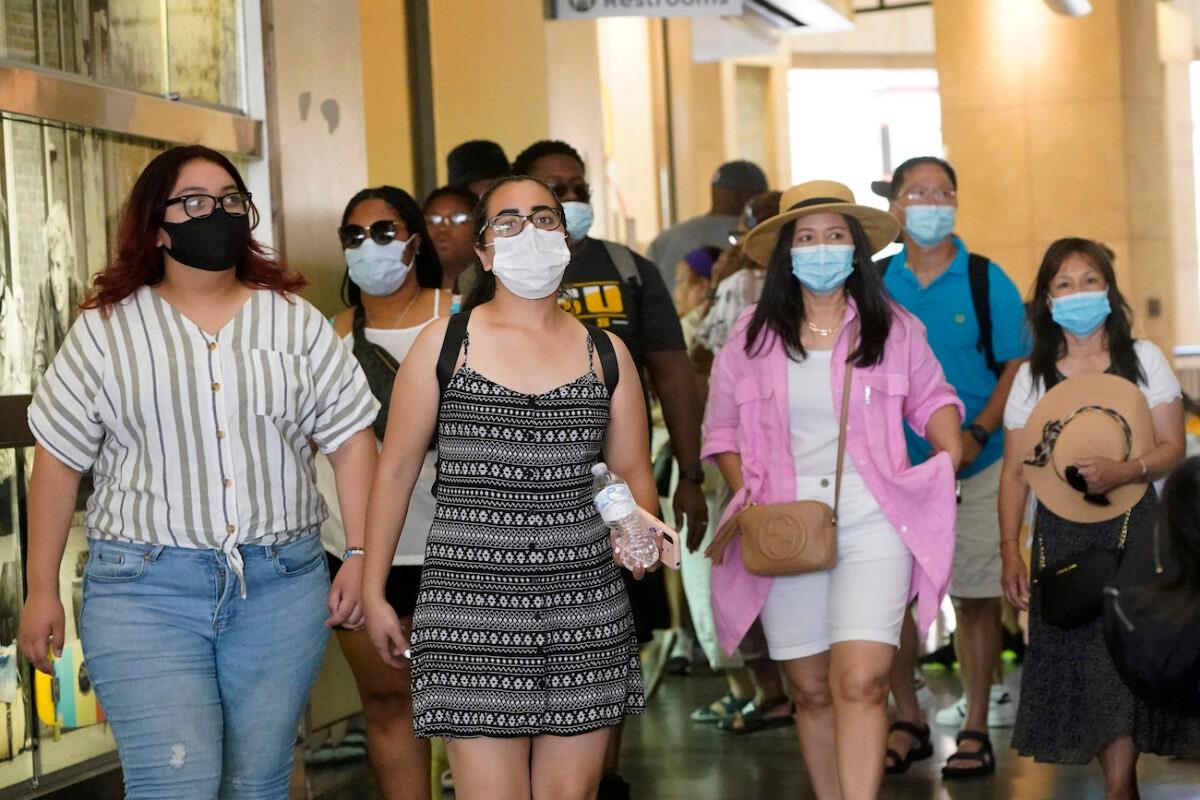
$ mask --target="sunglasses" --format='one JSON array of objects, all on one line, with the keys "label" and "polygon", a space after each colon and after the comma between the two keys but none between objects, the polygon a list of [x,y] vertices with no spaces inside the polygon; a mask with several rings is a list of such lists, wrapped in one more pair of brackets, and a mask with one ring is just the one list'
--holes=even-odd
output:
[{"label": "sunglasses", "polygon": [[360,225],[351,224],[340,227],[337,232],[342,245],[343,249],[358,249],[368,237],[377,244],[382,245],[390,244],[396,238],[398,225],[403,224],[390,220],[378,220],[366,228]]},{"label": "sunglasses", "polygon": [[1077,466],[1071,465],[1065,468],[1064,477],[1069,486],[1083,494],[1084,501],[1090,504],[1103,507],[1111,505],[1109,498],[1103,494],[1094,494],[1089,491],[1088,483]]},{"label": "sunglasses", "polygon": [[590,186],[585,180],[578,180],[562,183],[555,183],[549,185],[558,200],[563,201],[567,195],[573,192],[578,201],[586,203],[590,202]]}]

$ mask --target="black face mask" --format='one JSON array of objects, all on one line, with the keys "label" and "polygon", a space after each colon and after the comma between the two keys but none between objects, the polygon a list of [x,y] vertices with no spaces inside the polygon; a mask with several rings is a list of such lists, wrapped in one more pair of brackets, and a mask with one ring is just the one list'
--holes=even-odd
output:
[{"label": "black face mask", "polygon": [[242,258],[250,239],[249,215],[231,216],[218,207],[209,216],[178,223],[163,222],[161,226],[171,238],[171,247],[165,249],[176,261],[191,267],[208,271],[222,271],[234,268]]}]

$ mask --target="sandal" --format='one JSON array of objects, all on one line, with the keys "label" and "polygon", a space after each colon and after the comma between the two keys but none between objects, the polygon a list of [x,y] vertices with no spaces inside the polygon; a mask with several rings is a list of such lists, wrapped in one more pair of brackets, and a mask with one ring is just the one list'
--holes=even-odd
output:
[{"label": "sandal", "polygon": [[[744,705],[730,717],[719,721],[716,725],[723,731],[740,735],[776,727],[790,726],[794,720],[794,707],[787,697],[783,697],[760,705],[752,700]],[[786,707],[788,714],[770,714],[769,712]]]},{"label": "sandal", "polygon": [[[947,758],[947,763],[942,769],[942,778],[948,779],[982,777],[994,773],[996,765],[994,753],[990,739],[987,733],[969,730],[961,730],[956,737],[956,743],[960,744],[964,741],[980,742],[981,746],[979,750],[974,752],[965,752],[959,749]],[[959,767],[950,766],[956,761],[965,762],[974,762],[975,766]]]},{"label": "sandal", "polygon": [[905,773],[914,762],[926,759],[932,756],[934,752],[931,737],[931,731],[927,724],[918,725],[898,719],[889,726],[889,734],[899,731],[908,735],[914,743],[903,756],[893,748],[887,748],[885,755],[888,761],[885,766],[885,775],[895,775]]},{"label": "sandal", "polygon": [[[720,723],[733,717],[749,701],[737,698],[731,693],[727,693],[722,697],[708,705],[698,708],[691,713],[690,718],[692,722],[707,724]],[[716,707],[720,708],[719,712]]]}]

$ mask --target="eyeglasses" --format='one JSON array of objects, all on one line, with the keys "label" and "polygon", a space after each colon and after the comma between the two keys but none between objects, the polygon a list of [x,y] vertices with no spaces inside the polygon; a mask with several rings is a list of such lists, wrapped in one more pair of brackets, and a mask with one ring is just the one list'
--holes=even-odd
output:
[{"label": "eyeglasses", "polygon": [[426,215],[426,221],[429,226],[453,226],[457,227],[467,224],[471,221],[471,215],[464,212],[457,212],[449,215],[435,214]]},{"label": "eyeglasses", "polygon": [[185,214],[192,219],[202,219],[210,216],[219,204],[223,211],[230,216],[239,217],[247,215],[253,207],[250,192],[234,192],[220,197],[203,194],[191,194],[169,199],[163,206],[182,204]]},{"label": "eyeglasses", "polygon": [[397,226],[403,224],[392,220],[378,220],[366,228],[360,225],[352,224],[343,226],[338,229],[338,236],[344,249],[357,249],[368,238],[380,245],[386,245],[394,241],[398,233]]},{"label": "eyeglasses", "polygon": [[509,212],[497,215],[486,223],[498,237],[507,237],[517,235],[524,228],[524,223],[528,221],[540,230],[554,230],[561,226],[561,217],[557,210],[545,207],[534,209],[530,215],[523,215]]},{"label": "eyeglasses", "polygon": [[937,190],[922,187],[918,187],[908,191],[901,195],[904,200],[917,203],[926,203],[930,202],[938,204],[946,204],[956,199],[956,190],[937,189]]},{"label": "eyeglasses", "polygon": [[586,203],[590,202],[590,186],[585,180],[577,180],[560,183],[553,183],[549,185],[555,195],[560,201],[564,200],[567,195],[573,193],[578,201]]}]

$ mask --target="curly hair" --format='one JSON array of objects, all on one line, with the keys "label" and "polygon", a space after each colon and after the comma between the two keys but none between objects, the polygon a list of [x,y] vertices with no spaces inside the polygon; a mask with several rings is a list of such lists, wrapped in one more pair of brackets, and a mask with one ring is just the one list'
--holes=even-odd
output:
[{"label": "curly hair", "polygon": [[585,166],[585,162],[579,152],[569,144],[560,140],[541,140],[529,146],[515,157],[512,167],[514,175],[529,175],[536,161],[543,157],[550,155],[562,155],[575,159],[581,166]]}]

